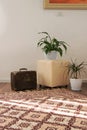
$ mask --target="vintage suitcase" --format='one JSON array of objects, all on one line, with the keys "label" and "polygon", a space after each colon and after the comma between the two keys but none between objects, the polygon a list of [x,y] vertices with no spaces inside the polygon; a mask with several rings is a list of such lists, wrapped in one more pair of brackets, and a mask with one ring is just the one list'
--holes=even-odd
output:
[{"label": "vintage suitcase", "polygon": [[25,68],[21,68],[19,71],[15,72],[11,72],[11,86],[12,90],[21,91],[23,90],[36,89],[37,84],[36,71],[29,71]]}]

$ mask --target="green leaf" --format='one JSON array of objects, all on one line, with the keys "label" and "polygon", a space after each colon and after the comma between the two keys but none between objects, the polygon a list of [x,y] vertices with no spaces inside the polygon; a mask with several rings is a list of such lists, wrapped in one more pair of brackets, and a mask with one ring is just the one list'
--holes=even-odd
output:
[{"label": "green leaf", "polygon": [[65,51],[66,53],[67,49],[67,43],[66,42],[57,40],[57,38],[51,38],[51,36],[46,32],[39,32],[39,34],[44,34],[44,37],[40,39],[38,43],[37,42],[37,46],[41,47],[41,48],[46,54],[52,51],[57,51],[60,56],[64,55],[63,54],[63,51]]}]

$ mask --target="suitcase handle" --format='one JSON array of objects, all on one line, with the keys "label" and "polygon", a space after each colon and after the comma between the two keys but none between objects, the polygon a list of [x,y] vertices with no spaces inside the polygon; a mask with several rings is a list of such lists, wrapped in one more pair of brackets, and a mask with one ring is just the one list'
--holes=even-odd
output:
[{"label": "suitcase handle", "polygon": [[27,68],[20,68],[19,71],[27,71]]}]

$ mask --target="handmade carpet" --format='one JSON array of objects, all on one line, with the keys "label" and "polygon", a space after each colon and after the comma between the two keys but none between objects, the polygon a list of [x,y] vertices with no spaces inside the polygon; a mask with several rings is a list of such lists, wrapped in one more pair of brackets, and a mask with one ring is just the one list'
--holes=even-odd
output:
[{"label": "handmade carpet", "polygon": [[16,92],[8,93],[10,92],[0,94],[0,130],[87,130],[87,97],[83,95],[71,91],[66,89],[53,89],[51,90],[32,91],[20,92]]}]

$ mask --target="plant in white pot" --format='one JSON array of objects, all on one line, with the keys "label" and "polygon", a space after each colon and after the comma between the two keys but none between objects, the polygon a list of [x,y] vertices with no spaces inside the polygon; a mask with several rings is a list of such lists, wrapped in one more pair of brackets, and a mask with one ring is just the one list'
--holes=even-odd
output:
[{"label": "plant in white pot", "polygon": [[70,81],[71,89],[74,90],[81,90],[82,85],[82,81],[81,76],[83,73],[86,73],[85,69],[86,70],[85,66],[87,65],[83,60],[82,62],[78,64],[75,59],[74,62],[72,59],[71,61],[67,67],[68,67],[68,73],[70,77]]},{"label": "plant in white pot", "polygon": [[63,55],[63,51],[65,51],[66,53],[68,44],[66,42],[57,40],[56,38],[51,38],[51,36],[46,32],[41,32],[38,34],[43,34],[44,35],[43,39],[42,37],[37,44],[38,47],[42,47],[40,48],[42,49],[44,53],[46,58],[49,59],[51,59],[52,60],[57,58],[57,52],[61,57]]}]

